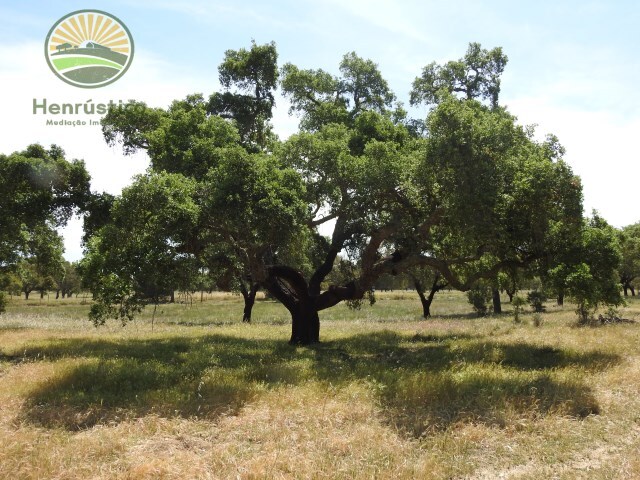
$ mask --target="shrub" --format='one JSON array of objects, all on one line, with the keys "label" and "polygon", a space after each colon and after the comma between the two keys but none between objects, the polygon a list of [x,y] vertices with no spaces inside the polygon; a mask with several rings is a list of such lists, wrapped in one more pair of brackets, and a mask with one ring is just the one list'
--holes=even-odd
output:
[{"label": "shrub", "polygon": [[8,302],[6,295],[4,292],[0,292],[0,314],[6,311],[6,306]]},{"label": "shrub", "polygon": [[514,308],[514,323],[520,323],[520,315],[524,306],[527,302],[524,298],[518,295],[515,295],[512,300],[512,304]]},{"label": "shrub", "polygon": [[527,294],[527,300],[533,309],[535,313],[540,313],[544,311],[545,307],[544,308],[544,303],[547,299],[546,294],[540,289],[534,289]]},{"label": "shrub", "polygon": [[468,302],[472,305],[474,310],[480,317],[486,315],[488,310],[488,305],[492,297],[492,292],[489,285],[482,283],[478,283],[467,292]]},{"label": "shrub", "polygon": [[614,307],[623,304],[623,301],[619,291],[619,286],[616,279],[611,274],[607,277],[600,277],[592,273],[590,268],[587,264],[583,263],[574,268],[571,274],[567,278],[567,291],[577,305],[576,311],[579,325],[587,325],[593,323],[595,311],[602,305]]},{"label": "shrub", "polygon": [[533,317],[533,324],[535,327],[539,327],[542,326],[543,322],[543,318],[541,314],[539,313],[535,313]]}]

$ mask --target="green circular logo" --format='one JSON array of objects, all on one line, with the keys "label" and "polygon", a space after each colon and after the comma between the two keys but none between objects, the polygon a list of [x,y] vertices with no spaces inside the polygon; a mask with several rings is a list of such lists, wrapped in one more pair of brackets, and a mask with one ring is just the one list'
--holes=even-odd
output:
[{"label": "green circular logo", "polygon": [[57,77],[69,84],[83,88],[95,88],[107,85],[115,81],[125,73],[131,64],[134,53],[134,42],[128,28],[117,18],[107,12],[96,10],[80,10],[65,15],[53,25],[45,40],[45,55],[48,65]]}]

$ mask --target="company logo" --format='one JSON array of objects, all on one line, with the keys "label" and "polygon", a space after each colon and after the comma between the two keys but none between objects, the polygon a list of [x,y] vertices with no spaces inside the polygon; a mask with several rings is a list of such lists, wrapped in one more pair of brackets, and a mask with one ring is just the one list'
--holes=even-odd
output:
[{"label": "company logo", "polygon": [[66,15],[56,22],[48,33],[45,42],[45,56],[49,66],[56,76],[67,83],[82,88],[95,88],[104,86],[114,82],[126,72],[132,61],[134,53],[133,39],[128,29],[119,19],[108,13],[96,10],[79,10]]}]

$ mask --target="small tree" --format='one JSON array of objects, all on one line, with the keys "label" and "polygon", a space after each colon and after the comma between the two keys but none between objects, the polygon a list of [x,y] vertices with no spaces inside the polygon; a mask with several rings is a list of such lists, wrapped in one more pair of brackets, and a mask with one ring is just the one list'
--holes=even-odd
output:
[{"label": "small tree", "polygon": [[20,290],[25,296],[25,300],[28,300],[32,291],[36,289],[39,283],[39,276],[34,262],[26,259],[20,262],[16,267],[17,276],[20,282]]},{"label": "small tree", "polygon": [[484,282],[477,282],[467,293],[468,302],[473,306],[474,311],[481,317],[486,315],[488,311],[488,305],[492,298],[492,289],[490,285]]},{"label": "small tree", "polygon": [[111,222],[99,229],[97,234],[88,241],[86,255],[82,262],[81,270],[84,280],[91,289],[98,303],[92,307],[90,317],[97,326],[110,317],[120,319],[124,323],[132,318],[147,303],[158,304],[162,298],[170,296],[173,289],[188,290],[197,274],[197,266],[194,256],[183,252],[179,247],[184,243],[196,242],[193,230],[199,207],[193,202],[194,183],[180,174],[159,173],[157,174],[137,177],[132,185],[123,190],[122,194],[114,203]]},{"label": "small tree", "polygon": [[512,268],[499,273],[497,276],[497,284],[500,290],[507,294],[510,303],[513,301],[514,297],[521,288],[524,281],[524,274],[520,269]]},{"label": "small tree", "polygon": [[62,268],[54,277],[56,293],[56,299],[58,299],[61,293],[63,299],[66,296],[71,297],[72,294],[80,292],[81,282],[80,276],[77,269],[77,264],[65,261]]},{"label": "small tree", "polygon": [[[408,276],[412,283],[420,298],[423,309],[423,317],[426,318],[431,317],[430,308],[436,293],[448,287],[448,284],[439,272],[429,268],[419,268],[415,267],[408,270]],[[425,295],[426,291],[429,294]]]},{"label": "small tree", "polygon": [[6,311],[6,307],[8,303],[8,300],[6,296],[5,292],[0,291],[0,314],[4,313]]},{"label": "small tree", "polygon": [[527,301],[522,297],[518,295],[516,295],[513,297],[511,302],[514,308],[514,323],[520,323],[520,316],[522,312],[524,305],[526,305]]},{"label": "small tree", "polygon": [[527,300],[533,309],[535,313],[540,313],[544,311],[545,307],[544,308],[544,303],[547,299],[545,292],[540,288],[536,288],[527,294]]},{"label": "small tree", "polygon": [[0,290],[8,293],[12,296],[20,296],[22,289],[22,284],[20,278],[16,273],[15,269],[11,271],[0,274]]},{"label": "small tree", "polygon": [[623,303],[620,291],[620,285],[616,274],[621,258],[619,246],[615,231],[600,217],[594,211],[594,216],[588,221],[583,230],[582,243],[584,261],[572,267],[566,278],[566,290],[568,294],[577,304],[578,323],[582,325],[589,323],[598,307],[603,306],[617,306]]},{"label": "small tree", "polygon": [[633,283],[636,278],[640,276],[640,223],[627,226],[618,232],[618,238],[620,243],[621,257],[621,263],[618,271],[625,298],[630,290],[632,296],[635,296],[635,287]]}]

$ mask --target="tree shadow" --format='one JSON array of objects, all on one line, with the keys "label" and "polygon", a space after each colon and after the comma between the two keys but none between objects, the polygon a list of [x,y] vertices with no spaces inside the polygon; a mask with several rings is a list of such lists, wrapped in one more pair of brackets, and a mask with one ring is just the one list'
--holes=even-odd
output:
[{"label": "tree shadow", "polygon": [[503,424],[508,413],[539,416],[554,413],[580,418],[600,411],[591,389],[580,380],[566,380],[571,369],[598,371],[621,361],[618,356],[599,352],[578,352],[520,343],[486,342],[483,337],[463,334],[403,335],[390,331],[354,335],[308,347],[292,347],[280,340],[253,340],[223,335],[192,337],[177,336],[157,339],[64,339],[28,347],[20,353],[22,361],[59,360],[59,372],[30,392],[19,419],[44,427],[74,430],[135,418],[151,413],[166,417],[181,416],[213,419],[222,414],[235,414],[244,405],[268,390],[284,384],[301,385],[308,381],[326,382],[338,386],[357,381],[374,388],[388,420],[410,435],[418,436],[435,428],[446,428],[457,422],[468,421]]},{"label": "tree shadow", "polygon": [[601,411],[592,389],[572,373],[601,371],[622,362],[618,355],[596,351],[583,352],[533,345],[524,342],[502,343],[468,335],[416,335],[408,338],[388,330],[370,334],[357,335],[341,341],[330,342],[317,348],[316,374],[318,378],[336,382],[366,379],[378,389],[379,397],[389,420],[402,431],[418,437],[432,430],[445,429],[458,422],[472,422],[504,426],[510,417],[537,417],[554,414],[583,418]]},{"label": "tree shadow", "polygon": [[437,320],[476,320],[489,319],[494,316],[494,314],[480,315],[474,312],[463,312],[443,313],[441,314],[436,311],[432,316],[426,319],[424,317],[420,317],[422,321]]}]

